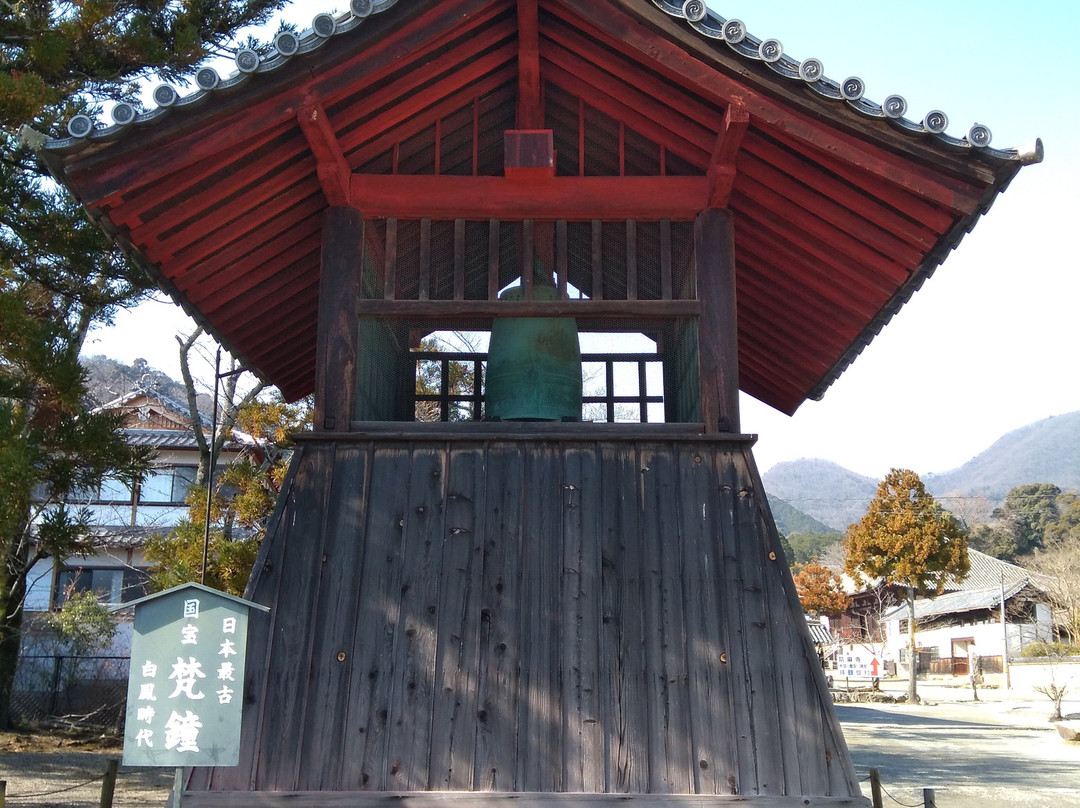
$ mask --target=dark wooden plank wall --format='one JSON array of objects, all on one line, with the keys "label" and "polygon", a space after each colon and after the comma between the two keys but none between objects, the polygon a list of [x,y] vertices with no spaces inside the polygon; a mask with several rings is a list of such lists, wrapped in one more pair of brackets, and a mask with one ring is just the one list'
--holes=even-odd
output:
[{"label": "dark wooden plank wall", "polygon": [[657,427],[657,438],[508,436],[366,435],[300,442],[292,477],[256,568],[248,595],[273,611],[253,627],[249,655],[241,766],[196,773],[190,784],[196,790],[460,791],[853,796],[859,791],[745,439],[674,436]]}]

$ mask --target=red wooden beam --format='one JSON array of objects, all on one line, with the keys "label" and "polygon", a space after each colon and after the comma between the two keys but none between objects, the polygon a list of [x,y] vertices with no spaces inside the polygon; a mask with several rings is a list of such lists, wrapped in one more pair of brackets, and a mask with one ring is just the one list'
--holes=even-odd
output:
[{"label": "red wooden beam", "polygon": [[735,182],[737,168],[736,162],[744,135],[749,126],[750,115],[741,102],[732,102],[725,112],[723,127],[716,139],[707,172],[709,208],[726,208]]},{"label": "red wooden beam", "polygon": [[548,318],[557,317],[630,319],[636,321],[677,319],[697,316],[702,313],[703,304],[692,300],[587,300],[523,301],[517,302],[478,300],[398,300],[360,299],[356,301],[357,315],[390,319],[423,320],[458,319],[467,318],[486,319],[503,316]]},{"label": "red wooden beam", "polygon": [[540,72],[539,43],[538,0],[517,0],[518,38],[518,84],[517,129],[540,129],[544,127]]},{"label": "red wooden beam", "polygon": [[510,178],[483,176],[364,175],[354,174],[352,178],[352,204],[366,217],[516,219],[526,218],[583,220],[596,219],[672,219],[691,220],[706,206],[706,177],[563,177],[517,182]]},{"label": "red wooden beam", "polygon": [[329,205],[333,207],[349,207],[350,181],[351,172],[326,113],[322,106],[316,103],[303,107],[296,116],[312,153],[316,160],[317,173],[321,187]]}]

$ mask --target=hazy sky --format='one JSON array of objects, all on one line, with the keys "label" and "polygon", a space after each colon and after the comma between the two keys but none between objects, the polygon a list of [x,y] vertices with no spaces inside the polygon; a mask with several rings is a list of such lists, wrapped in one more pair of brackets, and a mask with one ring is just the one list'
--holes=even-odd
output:
[{"label": "hazy sky", "polygon": [[[1035,420],[1080,409],[1080,260],[1076,237],[1080,181],[1080,98],[1074,54],[1080,40],[1080,5],[1060,0],[1035,0],[1025,3],[909,0],[905,2],[712,0],[711,7],[723,17],[741,19],[755,37],[777,38],[796,61],[813,56],[823,61],[826,75],[837,80],[856,74],[866,81],[866,96],[877,103],[895,92],[908,99],[908,118],[919,121],[930,109],[940,109],[950,117],[949,133],[961,137],[975,121],[990,126],[995,148],[1023,147],[1041,137],[1047,150],[1044,163],[1024,168],[975,229],[818,403],[809,401],[791,418],[744,396],[743,429],[761,436],[754,452],[762,472],[780,461],[819,456],[878,479],[895,466],[936,473],[961,465],[1008,431]],[[94,332],[86,349],[130,362],[138,356],[178,379],[175,334],[193,327],[172,304],[150,303],[117,319],[117,327]],[[289,14],[303,28],[322,6],[299,3]]]}]

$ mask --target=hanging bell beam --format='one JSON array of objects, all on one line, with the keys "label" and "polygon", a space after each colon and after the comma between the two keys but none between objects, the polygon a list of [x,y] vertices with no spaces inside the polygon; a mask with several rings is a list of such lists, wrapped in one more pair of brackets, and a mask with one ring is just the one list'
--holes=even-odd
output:
[{"label": "hanging bell beam", "polygon": [[708,182],[705,176],[636,176],[558,177],[521,181],[508,177],[486,176],[386,175],[352,174],[351,179],[351,204],[367,218],[395,217],[408,219],[433,218],[564,219],[575,220],[612,219],[669,219],[689,221],[708,206]]},{"label": "hanging bell beam", "polygon": [[426,320],[455,319],[487,319],[497,317],[555,317],[633,319],[644,321],[654,320],[661,321],[699,316],[703,311],[702,303],[695,300],[590,300],[522,301],[515,302],[482,300],[406,300],[358,299],[355,304],[357,315],[391,319]]}]

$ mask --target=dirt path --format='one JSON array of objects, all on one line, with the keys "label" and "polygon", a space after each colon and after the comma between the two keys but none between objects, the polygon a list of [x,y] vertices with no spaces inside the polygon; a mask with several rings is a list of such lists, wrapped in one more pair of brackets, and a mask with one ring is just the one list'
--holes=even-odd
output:
[{"label": "dirt path", "polygon": [[[33,806],[37,808],[98,808],[101,794],[101,780],[110,759],[120,760],[123,748],[114,739],[104,738],[0,733],[0,780],[6,781],[6,801],[8,806]],[[116,808],[161,808],[166,802],[174,774],[171,770],[120,767],[113,803]]]}]

